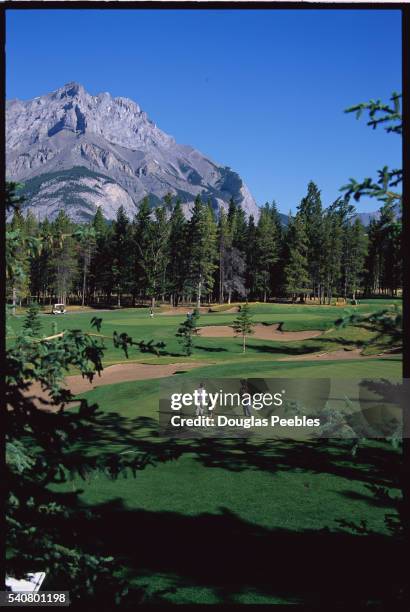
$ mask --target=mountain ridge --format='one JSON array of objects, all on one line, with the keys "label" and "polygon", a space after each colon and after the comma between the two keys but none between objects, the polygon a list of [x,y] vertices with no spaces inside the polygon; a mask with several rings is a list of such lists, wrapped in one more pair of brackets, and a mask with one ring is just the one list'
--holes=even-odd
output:
[{"label": "mountain ridge", "polygon": [[[231,197],[249,214],[258,219],[260,210],[240,175],[227,166],[219,165],[189,145],[178,144],[173,137],[159,129],[135,101],[121,96],[113,97],[107,92],[92,96],[78,82],[70,82],[54,91],[28,100],[11,99],[6,101],[6,167],[8,179],[24,183],[22,194],[26,199],[25,210],[32,210],[38,219],[54,219],[62,208],[74,221],[88,221],[100,206],[106,219],[112,220],[121,204],[130,218],[137,212],[139,202],[146,196],[154,208],[168,192],[181,199],[185,213],[188,217],[196,194],[211,202],[215,210],[226,209]],[[365,225],[378,216],[379,212],[370,211],[355,214]],[[283,225],[288,225],[288,214],[279,213]]]},{"label": "mountain ridge", "polygon": [[[6,167],[8,179],[25,183],[26,208],[31,209],[40,218],[55,218],[62,208],[76,221],[88,220],[100,205],[107,219],[112,219],[121,204],[131,217],[137,212],[139,201],[148,196],[153,206],[168,193],[180,198],[187,216],[197,195],[211,202],[215,210],[226,209],[231,197],[243,208],[247,215],[258,217],[259,208],[240,175],[227,166],[220,165],[190,146],[178,144],[173,137],[160,130],[135,101],[122,97],[113,97],[107,92],[92,96],[79,83],[71,82],[52,92],[26,101],[15,99],[6,101]],[[36,184],[36,193],[34,198],[32,186],[33,180]],[[79,168],[85,168],[81,175]]]}]

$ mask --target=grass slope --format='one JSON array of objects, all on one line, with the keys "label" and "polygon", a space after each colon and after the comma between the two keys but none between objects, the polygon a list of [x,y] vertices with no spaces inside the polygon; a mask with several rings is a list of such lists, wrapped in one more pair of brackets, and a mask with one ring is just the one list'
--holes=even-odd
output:
[{"label": "grass slope", "polygon": [[[146,380],[103,386],[81,396],[89,403],[99,404],[102,425],[83,452],[94,454],[108,450],[117,453],[135,453],[150,456],[152,463],[132,477],[114,480],[103,474],[94,474],[54,488],[58,494],[77,497],[80,504],[93,510],[93,516],[74,526],[94,553],[113,556],[123,561],[133,604],[137,601],[153,603],[321,603],[324,598],[345,606],[354,601],[380,601],[387,597],[396,567],[397,550],[384,522],[386,513],[395,513],[394,500],[398,495],[396,476],[400,471],[400,453],[382,441],[368,441],[359,448],[356,458],[351,455],[351,440],[302,442],[241,439],[171,440],[158,436],[158,399],[161,380]],[[357,329],[333,330],[335,320],[341,316],[341,308],[261,304],[252,306],[255,322],[282,323],[285,330],[324,329],[324,336],[301,342],[273,342],[250,339],[247,353],[243,356],[239,339],[198,338],[192,360],[205,362],[202,367],[177,375],[184,378],[256,377],[401,377],[401,358],[318,362],[279,362],[281,356],[360,346],[369,338],[369,333]],[[100,312],[103,322],[102,332],[110,338],[113,331],[125,331],[135,338],[165,340],[167,353],[159,358],[132,352],[131,359],[145,362],[186,361],[175,338],[176,329],[185,316],[156,316],[151,320],[146,309]],[[56,321],[60,332],[64,328],[88,329],[91,313],[69,314],[61,318],[43,317],[44,333],[50,333],[52,322]],[[200,325],[230,325],[236,314],[220,312],[201,316]],[[106,366],[124,359],[107,338]],[[373,535],[358,537],[355,529],[363,520]],[[383,488],[390,495],[381,501],[374,497],[373,487]],[[359,305],[360,312],[377,311],[381,303]],[[20,328],[23,319],[14,318],[15,331]],[[379,560],[389,557],[388,567]]]},{"label": "grass slope", "polygon": [[[122,559],[131,589],[143,589],[145,601],[153,603],[266,603],[319,602],[320,594],[333,590],[333,602],[350,602],[352,598],[377,598],[383,581],[374,583],[380,558],[390,541],[385,521],[386,512],[394,513],[394,499],[399,495],[395,478],[399,471],[400,453],[384,442],[370,441],[362,445],[355,459],[349,452],[351,441],[320,441],[312,442],[232,440],[169,440],[156,436],[159,380],[105,386],[83,395],[91,403],[97,402],[105,419],[100,432],[105,439],[104,448],[119,453],[149,453],[156,463],[131,477],[113,480],[101,474],[94,474],[84,480],[77,479],[55,490],[61,493],[78,494],[81,503],[99,513],[100,518],[83,526],[90,545]],[[391,499],[381,503],[371,494],[374,486],[385,487]],[[374,535],[365,538],[355,535],[354,524],[359,525],[363,520]],[[298,368],[305,376],[305,369],[292,364],[283,364],[280,375],[293,375]],[[310,582],[317,571],[322,587],[313,590]],[[168,452],[177,450],[178,459],[163,461]],[[315,549],[315,572],[311,573],[309,559]],[[344,590],[336,589],[342,567]],[[377,556],[369,556],[368,546],[376,546]],[[340,565],[343,553],[351,559],[348,564]],[[273,557],[272,564],[266,564],[265,553]],[[98,452],[98,447],[91,444],[87,452]],[[292,574],[294,580],[287,579],[285,569]],[[313,368],[320,376],[321,368]]]}]

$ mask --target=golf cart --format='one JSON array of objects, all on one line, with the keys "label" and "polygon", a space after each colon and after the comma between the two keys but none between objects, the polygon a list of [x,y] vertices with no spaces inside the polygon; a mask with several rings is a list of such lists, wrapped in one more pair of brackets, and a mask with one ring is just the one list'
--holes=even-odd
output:
[{"label": "golf cart", "polygon": [[54,304],[52,310],[52,314],[54,315],[61,314],[65,314],[66,312],[65,305],[63,304]]}]

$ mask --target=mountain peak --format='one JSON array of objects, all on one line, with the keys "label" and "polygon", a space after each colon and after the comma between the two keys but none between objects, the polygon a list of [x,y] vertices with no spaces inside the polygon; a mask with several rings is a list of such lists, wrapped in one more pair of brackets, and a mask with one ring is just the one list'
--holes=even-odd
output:
[{"label": "mountain peak", "polygon": [[258,215],[256,203],[238,174],[225,166],[219,165],[191,147],[177,144],[173,138],[156,126],[132,99],[125,97],[113,97],[107,92],[92,97],[79,82],[72,81],[51,93],[25,102],[7,104],[6,121],[6,153],[8,178],[35,186],[34,192],[29,189],[27,197],[28,205],[36,208],[39,216],[54,217],[62,207],[75,219],[82,220],[90,217],[99,205],[107,218],[113,218],[120,205],[124,205],[130,217],[135,214],[139,202],[147,196],[154,206],[168,193],[179,197],[188,213],[197,195],[210,200],[215,209],[226,208],[231,197],[249,214]]},{"label": "mountain peak", "polygon": [[71,81],[52,93],[57,97],[59,94],[60,98],[65,97],[74,97],[86,93],[85,88],[80,84],[74,81]]}]

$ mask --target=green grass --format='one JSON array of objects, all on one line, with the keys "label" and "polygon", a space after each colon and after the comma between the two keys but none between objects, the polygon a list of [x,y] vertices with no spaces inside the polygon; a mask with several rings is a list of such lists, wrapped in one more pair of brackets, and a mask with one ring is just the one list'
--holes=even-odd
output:
[{"label": "green grass", "polygon": [[[317,601],[316,595],[303,584],[309,567],[306,559],[315,547],[315,570],[325,581],[329,562],[336,573],[338,551],[347,541],[351,562],[344,566],[343,574],[347,589],[334,597],[347,597],[350,587],[349,576],[353,576],[356,554],[360,556],[363,539],[358,538],[352,525],[365,521],[368,529],[380,539],[379,554],[389,536],[385,521],[386,512],[394,513],[394,500],[399,494],[395,480],[401,455],[385,442],[372,441],[365,442],[354,459],[349,452],[349,441],[328,441],[304,443],[288,441],[202,440],[170,440],[157,436],[158,396],[160,380],[152,380],[105,386],[83,395],[90,403],[98,402],[103,417],[100,434],[105,437],[104,450],[120,453],[148,452],[155,462],[131,477],[113,480],[101,474],[93,474],[85,480],[77,479],[55,489],[60,492],[78,493],[81,502],[102,516],[87,526],[88,541],[102,542],[102,553],[118,556],[126,566],[126,577],[132,589],[144,589],[144,601],[176,603],[291,603],[295,601]],[[287,557],[292,558],[294,580],[287,590],[282,582],[267,578],[262,569],[264,545],[268,547],[276,561],[268,566],[274,577]],[[328,376],[332,363],[306,367],[295,364],[281,364],[275,372],[281,376],[309,375]],[[397,364],[374,360],[371,375],[388,375],[386,368],[391,367],[391,375]],[[380,504],[371,493],[370,486],[386,487],[391,501]],[[352,370],[341,375],[366,375],[363,362],[342,364]],[[178,450],[176,459],[164,462],[165,450]],[[262,365],[254,363],[255,373],[261,374]],[[201,368],[201,377],[211,373],[209,368]],[[98,452],[98,447],[91,446],[86,452]],[[213,375],[221,376],[220,368]]]},{"label": "green grass", "polygon": [[[90,330],[90,319],[96,314],[103,319],[101,332],[105,337],[106,350],[103,364],[108,365],[127,360],[119,350],[114,348],[111,340],[113,332],[126,332],[135,339],[148,341],[152,339],[156,341],[163,341],[167,344],[159,359],[155,356],[141,353],[136,349],[130,350],[130,359],[143,362],[167,363],[179,361],[193,361],[202,360],[213,363],[238,361],[241,365],[246,361],[260,361],[306,353],[360,347],[371,337],[370,333],[358,328],[334,329],[334,322],[347,310],[338,307],[271,304],[255,304],[251,306],[254,322],[267,324],[282,323],[283,331],[321,330],[327,333],[320,337],[303,341],[293,341],[279,342],[249,338],[247,354],[243,355],[240,339],[228,338],[196,338],[193,357],[187,358],[182,352],[175,334],[180,323],[185,319],[184,315],[157,315],[151,320],[148,309],[128,309],[99,312],[70,313],[60,317],[45,315],[41,317],[43,328],[43,336],[53,334],[53,324],[57,324],[57,331],[68,329]],[[199,326],[216,325],[230,325],[236,317],[235,313],[219,312],[200,316]],[[10,330],[9,342],[13,342],[13,335],[21,330],[23,316],[10,317]],[[374,312],[380,308],[380,300],[375,300],[376,304],[358,306],[347,309],[362,312]]]},{"label": "green grass", "polygon": [[[243,520],[269,529],[280,528],[295,530],[310,529],[337,528],[336,520],[345,517],[358,522],[365,516],[371,529],[380,533],[387,533],[383,511],[368,508],[369,492],[366,486],[367,478],[351,480],[342,476],[300,468],[290,472],[285,469],[274,470],[275,451],[282,458],[286,451],[285,445],[277,443],[277,449],[272,445],[272,471],[254,468],[251,464],[237,470],[224,469],[223,465],[206,468],[197,453],[186,453],[179,460],[148,467],[139,473],[136,480],[129,478],[112,481],[100,474],[92,475],[86,483],[75,479],[67,489],[82,488],[82,498],[87,504],[96,505],[120,498],[127,510],[138,509],[150,512],[174,512],[189,516],[205,513],[219,514],[224,507]],[[343,491],[352,491],[363,498],[355,503],[343,498]],[[309,496],[304,489],[306,482],[310,485]]]},{"label": "green grass", "polygon": [[369,298],[359,299],[360,304],[366,304],[379,305],[380,307],[384,307],[392,305],[399,305],[399,307],[402,303],[402,298],[400,297],[389,297],[385,298]]},{"label": "green grass", "polygon": [[369,361],[361,360],[311,362],[272,362],[263,363],[256,361],[248,361],[244,363],[237,363],[221,364],[200,368],[187,372],[185,376],[200,378],[226,377],[239,378],[253,377],[268,378],[276,377],[289,378],[310,378],[314,377],[325,378],[335,377],[346,378],[352,378],[369,377],[373,378],[382,377],[400,378],[402,374],[402,363],[400,358],[388,359],[375,359]]},{"label": "green grass", "polygon": [[[387,576],[378,578],[381,557],[397,558],[389,547],[389,534],[385,520],[386,513],[395,513],[394,500],[398,495],[396,476],[400,470],[400,453],[382,441],[366,441],[353,458],[350,451],[351,440],[306,442],[228,439],[171,440],[158,436],[158,402],[161,379],[105,385],[83,395],[83,399],[99,405],[102,422],[95,432],[96,439],[82,449],[87,453],[146,453],[153,463],[133,476],[113,480],[100,473],[54,487],[61,494],[77,495],[81,505],[92,508],[94,517],[81,528],[90,549],[102,555],[111,555],[123,562],[129,588],[144,591],[143,601],[154,603],[320,603],[324,591],[333,602],[350,602],[349,596],[366,602],[382,584],[389,584]],[[183,356],[174,334],[184,315],[149,317],[148,309],[127,309],[99,313],[103,320],[102,333],[107,336],[105,365],[126,360],[111,344],[112,333],[125,331],[136,339],[165,341],[167,346],[161,358],[131,350],[131,361],[162,363],[194,361],[203,362],[198,368],[179,374],[171,379],[245,377],[316,378],[401,377],[401,357],[363,360],[283,362],[277,359],[304,353],[361,347],[372,335],[358,328],[334,329],[334,321],[343,314],[342,307],[252,304],[255,323],[283,323],[283,330],[325,330],[323,336],[305,341],[276,342],[249,338],[247,352],[243,355],[240,340],[227,338],[196,338],[193,357]],[[56,317],[42,316],[44,334],[51,333],[54,320],[60,330],[72,328],[87,330],[93,313],[85,312]],[[230,325],[236,314],[219,312],[200,316],[200,325]],[[366,552],[367,538],[356,536],[354,526],[364,521],[371,535],[377,555]],[[371,303],[350,309],[370,313],[382,307],[381,299]],[[381,503],[371,491],[372,485],[384,488],[390,496]],[[22,317],[11,319],[15,334],[21,328]]]}]

